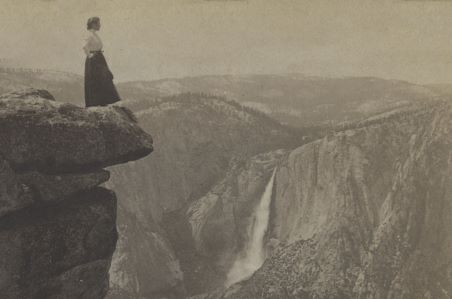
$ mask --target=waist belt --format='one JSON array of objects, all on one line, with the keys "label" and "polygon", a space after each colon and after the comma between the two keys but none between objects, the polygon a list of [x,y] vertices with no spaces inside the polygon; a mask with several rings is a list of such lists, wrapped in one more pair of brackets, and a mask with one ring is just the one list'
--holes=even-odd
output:
[{"label": "waist belt", "polygon": [[90,53],[101,53],[104,51],[102,50],[98,50],[94,51],[90,51]]}]

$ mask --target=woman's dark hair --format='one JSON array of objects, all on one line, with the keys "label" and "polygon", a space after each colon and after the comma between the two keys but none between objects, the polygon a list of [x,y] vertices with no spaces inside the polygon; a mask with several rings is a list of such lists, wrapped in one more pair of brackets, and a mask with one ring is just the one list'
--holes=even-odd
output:
[{"label": "woman's dark hair", "polygon": [[88,19],[87,24],[87,30],[89,30],[93,28],[94,24],[98,23],[100,20],[100,18],[98,17],[92,17]]}]

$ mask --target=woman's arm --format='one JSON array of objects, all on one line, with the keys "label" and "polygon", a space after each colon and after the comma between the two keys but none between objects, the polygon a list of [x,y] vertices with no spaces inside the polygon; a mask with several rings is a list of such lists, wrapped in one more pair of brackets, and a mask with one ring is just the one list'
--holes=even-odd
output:
[{"label": "woman's arm", "polygon": [[92,37],[90,36],[88,36],[85,40],[85,45],[84,43],[83,49],[87,57],[91,58],[93,55],[94,54],[90,52],[91,48],[90,44],[91,44]]}]

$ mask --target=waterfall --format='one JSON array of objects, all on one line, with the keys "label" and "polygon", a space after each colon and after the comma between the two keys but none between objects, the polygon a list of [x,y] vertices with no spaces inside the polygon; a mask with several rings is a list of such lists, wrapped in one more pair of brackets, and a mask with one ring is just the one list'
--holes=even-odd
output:
[{"label": "waterfall", "polygon": [[264,240],[268,225],[270,213],[270,207],[273,185],[276,171],[276,167],[261,197],[261,199],[253,214],[253,218],[249,229],[250,237],[242,255],[237,258],[227,276],[226,286],[229,286],[233,284],[249,277],[260,267],[261,267],[265,259]]}]

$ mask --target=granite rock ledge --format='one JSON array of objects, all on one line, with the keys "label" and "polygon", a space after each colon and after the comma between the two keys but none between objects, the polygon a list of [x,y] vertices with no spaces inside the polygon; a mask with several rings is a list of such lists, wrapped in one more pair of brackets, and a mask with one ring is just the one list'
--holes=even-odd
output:
[{"label": "granite rock ledge", "polygon": [[125,108],[112,106],[105,107],[81,108],[73,105],[56,102],[51,94],[42,90],[27,89],[0,96],[0,293],[3,298],[19,299],[26,298],[103,298],[108,290],[109,284],[108,272],[117,241],[116,220],[116,197],[114,192],[99,186],[111,177],[104,167],[139,159],[151,153],[153,149],[151,136],[142,130],[134,120],[132,113]]}]

